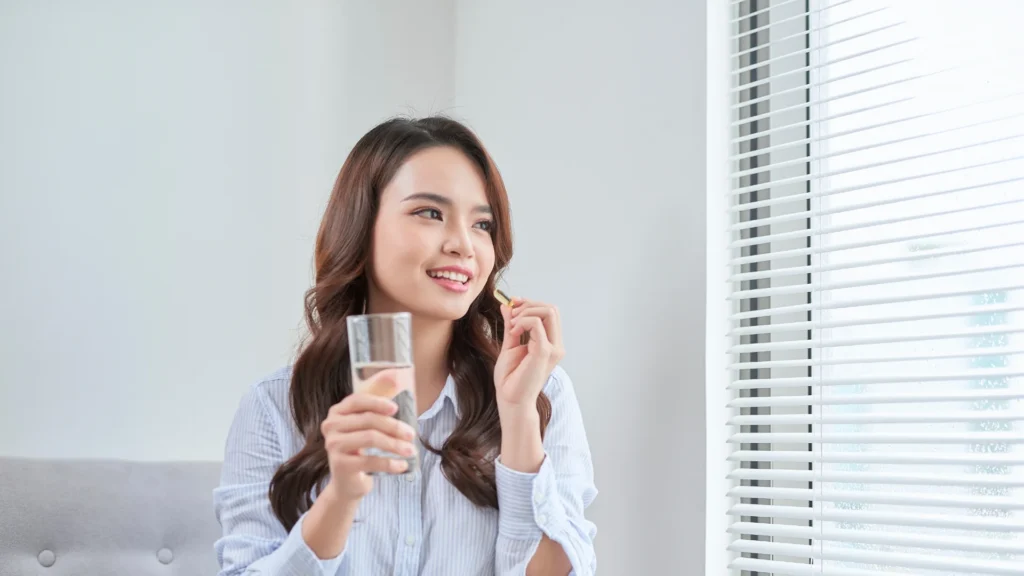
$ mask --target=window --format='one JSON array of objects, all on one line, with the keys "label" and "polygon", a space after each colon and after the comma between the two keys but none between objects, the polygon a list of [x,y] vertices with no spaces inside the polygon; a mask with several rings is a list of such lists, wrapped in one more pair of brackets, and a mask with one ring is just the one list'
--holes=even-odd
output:
[{"label": "window", "polygon": [[733,2],[729,217],[729,422],[730,574],[923,575],[1024,574],[1024,73],[1024,46],[1018,39],[1024,4],[1017,0],[745,0]]}]

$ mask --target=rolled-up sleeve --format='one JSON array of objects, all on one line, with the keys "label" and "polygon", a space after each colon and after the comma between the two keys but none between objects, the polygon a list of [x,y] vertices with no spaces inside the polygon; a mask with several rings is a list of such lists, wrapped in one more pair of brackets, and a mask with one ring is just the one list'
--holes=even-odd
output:
[{"label": "rolled-up sleeve", "polygon": [[332,559],[319,559],[302,538],[302,517],[288,533],[271,509],[268,493],[270,481],[277,468],[284,461],[277,431],[259,387],[253,387],[242,400],[230,429],[226,445],[220,485],[213,492],[215,514],[222,528],[222,536],[214,545],[220,567],[219,576],[237,576],[243,574],[270,576],[335,576],[343,566],[345,552]]},{"label": "rolled-up sleeve", "polygon": [[545,458],[538,472],[533,474],[514,471],[502,465],[499,458],[496,464],[496,480],[499,506],[495,569],[499,576],[523,575],[544,535],[562,546],[572,566],[572,576],[592,576],[596,570],[596,558],[593,545],[597,527],[585,518],[584,512],[598,494],[593,479],[592,460],[577,399],[568,375],[560,367],[555,369],[544,389],[552,405],[552,416],[544,437]]}]

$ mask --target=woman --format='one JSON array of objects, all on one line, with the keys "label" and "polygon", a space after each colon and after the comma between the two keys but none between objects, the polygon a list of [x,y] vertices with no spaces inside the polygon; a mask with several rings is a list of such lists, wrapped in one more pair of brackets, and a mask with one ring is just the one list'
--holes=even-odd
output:
[{"label": "woman", "polygon": [[[227,440],[221,484],[213,496],[224,536],[215,544],[222,575],[474,575],[589,575],[595,573],[594,527],[583,514],[596,495],[590,453],[572,383],[557,363],[563,355],[559,316],[554,306],[518,298],[511,309],[492,298],[496,278],[513,256],[508,198],[497,168],[477,138],[459,122],[437,117],[417,120],[394,119],[375,127],[358,142],[339,173],[319,231],[315,251],[316,284],[306,295],[306,317],[311,336],[293,365],[256,384],[241,402]],[[419,434],[390,417],[397,407],[387,399],[351,392],[346,316],[365,312],[409,311],[413,316],[413,341]],[[423,465],[405,476],[405,461],[365,456],[368,447],[408,454],[419,448]],[[393,386],[386,370],[372,386]]]}]

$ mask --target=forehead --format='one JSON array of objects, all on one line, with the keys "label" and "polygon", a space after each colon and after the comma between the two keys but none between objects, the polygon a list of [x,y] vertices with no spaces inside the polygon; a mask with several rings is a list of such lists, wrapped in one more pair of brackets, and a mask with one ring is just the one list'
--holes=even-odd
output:
[{"label": "forehead", "polygon": [[420,151],[409,157],[396,173],[394,177],[383,192],[382,202],[399,201],[409,194],[428,192],[439,194],[447,197],[457,204],[473,205],[488,204],[483,176],[477,166],[462,151],[449,147],[435,147]]}]

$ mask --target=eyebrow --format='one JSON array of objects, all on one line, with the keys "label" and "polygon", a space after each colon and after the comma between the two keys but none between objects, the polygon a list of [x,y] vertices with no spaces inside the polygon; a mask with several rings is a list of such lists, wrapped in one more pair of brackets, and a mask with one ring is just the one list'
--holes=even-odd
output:
[{"label": "eyebrow", "polygon": [[[431,192],[418,192],[409,195],[401,201],[404,202],[419,200],[423,200],[433,202],[446,207],[450,207],[454,204],[451,199],[443,195]],[[472,210],[475,212],[489,214],[494,213],[489,205],[478,205]]]}]

